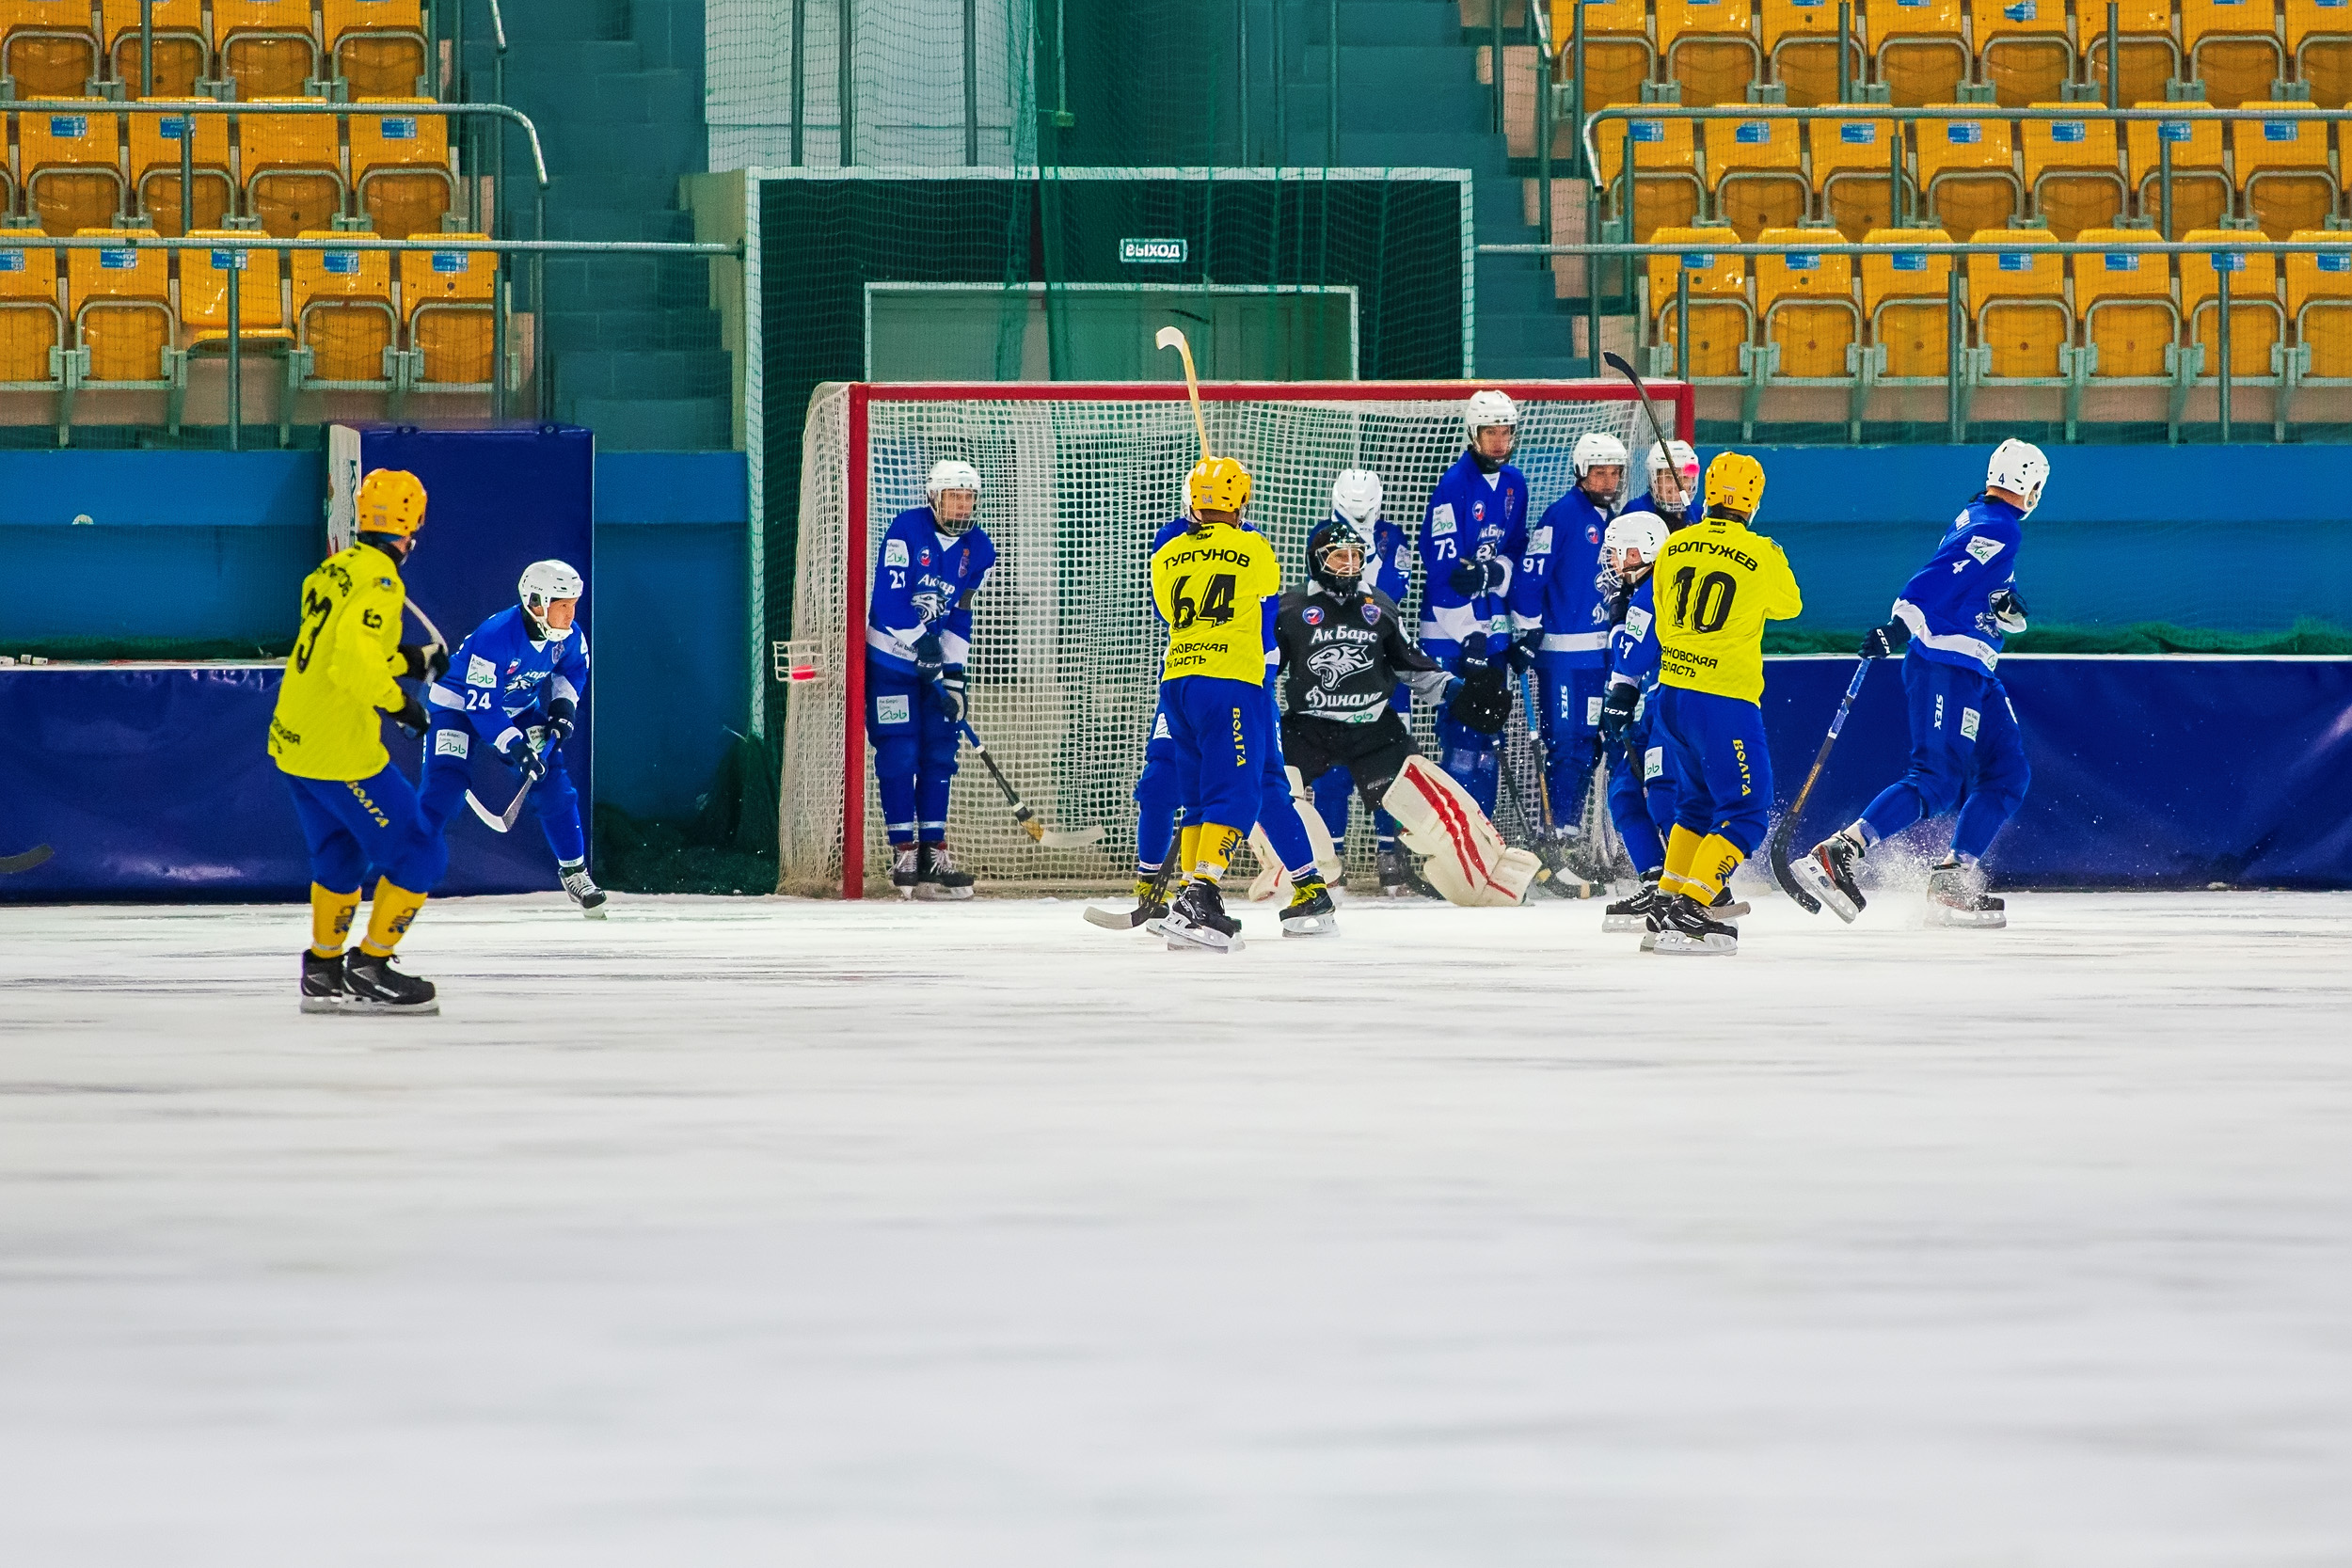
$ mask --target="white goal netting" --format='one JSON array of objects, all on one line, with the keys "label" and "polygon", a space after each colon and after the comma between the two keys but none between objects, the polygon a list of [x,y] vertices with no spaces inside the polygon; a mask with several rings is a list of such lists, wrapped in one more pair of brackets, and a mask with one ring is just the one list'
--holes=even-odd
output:
[{"label": "white goal netting", "polygon": [[[849,661],[864,659],[864,626],[850,625],[850,575],[870,588],[874,555],[893,516],[925,501],[923,483],[933,462],[953,456],[974,464],[985,484],[978,519],[996,544],[999,562],[975,600],[970,720],[1016,787],[1050,827],[1105,827],[1102,840],[1084,849],[1043,848],[1020,832],[985,768],[967,751],[953,789],[948,837],[962,863],[988,882],[1037,888],[1118,888],[1132,880],[1136,811],[1131,798],[1156,699],[1163,634],[1150,601],[1147,559],[1155,530],[1182,510],[1183,484],[1200,451],[1188,403],[1110,388],[898,388],[829,384],[817,389],[805,426],[791,644],[779,646],[776,679],[798,667],[788,690],[781,797],[780,892],[820,895],[843,892],[851,718],[859,733],[854,770],[864,800],[857,871],[867,889],[886,888],[887,856],[861,716],[850,714]],[[1388,514],[1413,539],[1429,491],[1464,449],[1462,412],[1470,386],[1301,388],[1296,397],[1235,397],[1232,388],[1205,389],[1212,449],[1241,460],[1254,479],[1248,517],[1276,543],[1289,582],[1303,580],[1305,538],[1327,515],[1336,473],[1359,466],[1382,475]],[[1625,385],[1564,383],[1510,388],[1521,406],[1518,453],[1536,515],[1567,488],[1573,441],[1590,430],[1615,433],[1638,455],[1655,436]],[[1514,722],[1500,823],[1514,837],[1517,796],[1534,792],[1522,723]],[[851,562],[851,472],[865,473],[863,547]],[[1350,865],[1369,866],[1370,831],[1359,805],[1351,815]],[[1403,608],[1417,626],[1419,581]],[[1429,714],[1416,713],[1426,746]]]}]

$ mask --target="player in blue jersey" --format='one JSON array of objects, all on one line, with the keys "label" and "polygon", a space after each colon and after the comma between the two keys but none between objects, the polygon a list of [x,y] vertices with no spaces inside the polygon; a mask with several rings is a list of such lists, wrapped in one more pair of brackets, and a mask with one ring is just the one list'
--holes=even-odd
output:
[{"label": "player in blue jersey", "polygon": [[1628,932],[1642,929],[1658,904],[1657,882],[1664,864],[1665,836],[1675,818],[1677,800],[1662,744],[1652,745],[1650,716],[1658,685],[1660,644],[1654,626],[1652,568],[1670,533],[1662,513],[1628,511],[1612,521],[1604,538],[1605,552],[1623,587],[1613,602],[1610,682],[1599,722],[1604,740],[1620,753],[1610,773],[1608,798],[1612,820],[1643,885],[1631,897],[1609,905],[1604,915],[1604,931]]},{"label": "player in blue jersey", "polygon": [[[1438,482],[1425,507],[1419,545],[1423,578],[1421,648],[1450,672],[1463,676],[1475,712],[1508,711],[1507,696],[1499,705],[1493,698],[1507,688],[1504,661],[1511,642],[1508,594],[1515,566],[1527,550],[1529,488],[1523,474],[1510,464],[1518,414],[1510,397],[1498,390],[1481,390],[1470,400],[1464,415],[1469,448]],[[1438,707],[1435,724],[1442,767],[1491,816],[1499,785],[1500,731],[1489,734],[1461,722],[1451,701]]]},{"label": "player in blue jersey", "polygon": [[430,686],[427,701],[431,722],[420,803],[421,816],[436,833],[443,832],[468,788],[474,751],[479,746],[515,769],[558,863],[562,882],[573,901],[590,918],[603,918],[607,897],[590,877],[578,794],[560,752],[575,727],[590,676],[587,639],[574,625],[583,579],[568,563],[548,559],[527,566],[517,584],[518,603],[487,618],[462,641],[444,674]]},{"label": "player in blue jersey", "polygon": [[1646,460],[1647,486],[1625,504],[1623,514],[1654,514],[1661,518],[1671,532],[1693,520],[1701,469],[1694,450],[1685,441],[1652,444]]},{"label": "player in blue jersey", "polygon": [[899,512],[886,531],[876,561],[866,628],[866,713],[885,830],[892,852],[891,880],[902,896],[930,900],[970,898],[975,878],[956,864],[946,842],[950,786],[956,773],[972,634],[971,602],[997,558],[993,539],[975,521],[981,492],[980,476],[969,463],[944,459],[934,464],[926,480],[927,505]]},{"label": "player in blue jersey", "polygon": [[1574,483],[1531,531],[1509,594],[1515,638],[1510,661],[1536,685],[1547,787],[1554,838],[1565,842],[1579,831],[1587,786],[1598,757],[1598,721],[1608,680],[1611,600],[1619,584],[1604,559],[1603,539],[1629,469],[1627,449],[1617,437],[1602,431],[1580,435],[1570,453]]},{"label": "player in blue jersey", "polygon": [[2026,630],[2026,607],[2014,585],[2024,521],[2042,498],[2050,467],[2042,451],[2029,443],[2010,438],[1992,453],[1984,492],[1961,511],[1930,561],[1905,586],[1887,624],[1867,633],[1859,652],[1863,658],[1884,658],[1908,645],[1902,665],[1913,750],[1906,776],[1883,791],[1856,821],[1821,842],[1794,868],[1825,904],[1850,922],[1866,904],[1853,872],[1882,839],[1959,806],[1959,816],[1949,852],[1930,873],[1930,916],[1935,924],[1994,929],[2006,924],[2004,900],[1988,895],[1980,862],[1995,834],[2021,805],[2031,777],[2014,708],[1995,673],[2004,637]]},{"label": "player in blue jersey", "polygon": [[[1414,549],[1404,530],[1383,515],[1384,486],[1376,471],[1349,468],[1336,478],[1332,494],[1333,517],[1352,531],[1364,552],[1362,586],[1386,597],[1392,606],[1402,606],[1410,590]],[[1397,842],[1398,825],[1392,816],[1383,810],[1374,812],[1376,871],[1384,896],[1407,896],[1426,890],[1412,875],[1409,863]],[[1353,792],[1347,771],[1334,768],[1310,786],[1319,814],[1334,842],[1344,841]],[[1391,696],[1390,709],[1410,729],[1411,687],[1400,682]]]}]

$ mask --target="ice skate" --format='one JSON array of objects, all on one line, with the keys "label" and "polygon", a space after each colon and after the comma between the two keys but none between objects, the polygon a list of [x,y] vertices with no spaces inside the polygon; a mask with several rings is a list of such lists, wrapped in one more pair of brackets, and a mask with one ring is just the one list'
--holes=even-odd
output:
[{"label": "ice skate", "polygon": [[1390,898],[1436,898],[1439,896],[1417,872],[1402,849],[1396,846],[1378,848],[1376,859],[1376,867],[1382,897]]},{"label": "ice skate", "polygon": [[914,898],[926,901],[965,900],[974,896],[975,875],[958,868],[945,842],[925,844],[919,847]]},{"label": "ice skate", "polygon": [[1685,895],[1665,901],[1661,930],[1657,933],[1655,951],[1662,955],[1703,956],[1737,954],[1739,933],[1734,926],[1712,918],[1708,910]]},{"label": "ice skate", "polygon": [[2006,927],[2005,900],[1985,893],[1986,879],[1979,865],[1963,865],[1953,856],[1931,868],[1926,922],[1931,927],[1985,929],[1998,929]]},{"label": "ice skate", "polygon": [[914,897],[918,879],[916,851],[912,844],[897,847],[894,851],[891,869],[891,883],[902,900]]},{"label": "ice skate", "polygon": [[431,982],[392,970],[390,957],[377,958],[357,950],[347,956],[343,970],[351,999],[342,1010],[368,1013],[428,1016],[438,1013],[436,987]]},{"label": "ice skate", "polygon": [[343,956],[339,954],[331,958],[322,958],[307,947],[303,952],[299,984],[300,1010],[304,1013],[335,1013],[347,1010],[351,996],[345,979]]},{"label": "ice skate", "polygon": [[1867,902],[1852,875],[1865,857],[1865,847],[1847,831],[1842,830],[1820,842],[1790,867],[1794,874],[1821,904],[1848,923],[1852,923]]},{"label": "ice skate", "polygon": [[1285,938],[1338,934],[1334,901],[1327,885],[1319,877],[1311,875],[1295,886],[1292,899],[1279,917],[1282,934]]},{"label": "ice skate", "polygon": [[1168,910],[1161,927],[1169,951],[1233,952],[1243,949],[1240,922],[1226,914],[1219,889],[1214,883],[1198,880],[1188,883]]},{"label": "ice skate", "polygon": [[593,881],[583,862],[559,863],[559,870],[564,888],[587,919],[600,919],[606,918],[607,894]]},{"label": "ice skate", "polygon": [[1607,934],[1628,934],[1647,929],[1647,918],[1658,906],[1659,896],[1655,880],[1646,880],[1631,896],[1608,905],[1604,912],[1603,931]]}]

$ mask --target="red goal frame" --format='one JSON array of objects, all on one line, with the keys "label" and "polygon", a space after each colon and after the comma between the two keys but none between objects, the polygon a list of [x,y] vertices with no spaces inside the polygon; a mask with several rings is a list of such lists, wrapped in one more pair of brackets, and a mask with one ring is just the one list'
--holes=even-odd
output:
[{"label": "red goal frame", "polygon": [[[868,592],[869,407],[875,402],[1184,402],[1189,392],[1181,383],[859,383],[848,386],[845,561],[846,649],[842,897],[856,900],[864,895],[866,760],[864,638]],[[1628,382],[1613,379],[1565,381],[1452,381],[1295,383],[1225,382],[1200,386],[1203,403],[1279,402],[1301,403],[1466,401],[1475,390],[1501,389],[1518,401],[1635,402],[1638,394]],[[1694,440],[1694,388],[1683,381],[1647,383],[1653,404],[1671,407],[1677,439]]]}]

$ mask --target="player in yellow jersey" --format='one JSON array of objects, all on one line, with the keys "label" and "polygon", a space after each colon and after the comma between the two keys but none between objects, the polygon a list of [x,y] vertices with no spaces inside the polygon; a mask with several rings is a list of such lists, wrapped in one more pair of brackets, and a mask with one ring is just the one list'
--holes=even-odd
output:
[{"label": "player in yellow jersey", "polygon": [[[423,520],[427,497],[421,483],[406,471],[379,469],[365,475],[356,497],[357,543],[322,562],[303,582],[300,631],[285,672],[268,736],[269,752],[286,777],[310,855],[313,941],[303,956],[300,988],[302,1011],[437,1012],[435,987],[389,967],[392,953],[447,864],[446,841],[421,819],[415,789],[391,764],[380,732],[384,713],[420,736],[429,727],[425,709],[398,678],[432,679],[446,669],[446,650],[400,642],[405,593],[398,572]],[[343,949],[360,902],[362,878],[371,865],[379,873],[364,941],[346,963]]]},{"label": "player in yellow jersey", "polygon": [[1661,644],[1657,726],[1679,788],[1678,806],[1660,880],[1656,952],[1689,954],[1737,952],[1737,927],[1708,916],[1708,907],[1764,837],[1772,797],[1771,767],[1758,701],[1763,689],[1761,641],[1765,623],[1801,613],[1802,594],[1779,545],[1748,528],[1760,501],[1766,476],[1754,457],[1726,451],[1710,463],[1705,480],[1706,516],[1670,535],[1652,571],[1655,630]]},{"label": "player in yellow jersey", "polygon": [[1179,865],[1188,878],[1162,926],[1168,948],[1228,951],[1239,947],[1239,922],[1225,914],[1218,884],[1234,847],[1257,821],[1266,752],[1278,744],[1264,690],[1263,601],[1281,593],[1280,572],[1272,543],[1238,525],[1250,493],[1250,476],[1233,458],[1204,458],[1188,478],[1191,525],[1161,545],[1151,560],[1152,601],[1169,627],[1160,703],[1168,723],[1189,823],[1182,831]]}]

